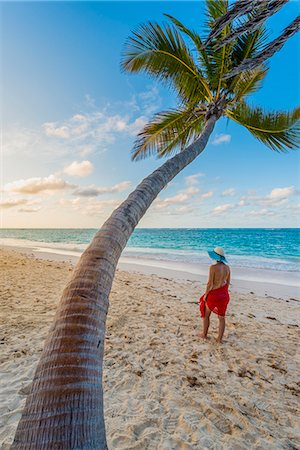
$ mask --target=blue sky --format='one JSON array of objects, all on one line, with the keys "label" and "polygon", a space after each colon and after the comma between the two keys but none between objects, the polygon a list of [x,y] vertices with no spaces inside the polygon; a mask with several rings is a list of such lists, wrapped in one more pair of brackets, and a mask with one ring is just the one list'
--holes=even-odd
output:
[{"label": "blue sky", "polygon": [[[141,127],[154,113],[175,105],[175,95],[152,79],[143,75],[124,74],[120,69],[120,57],[125,40],[138,25],[148,20],[164,21],[163,13],[174,15],[187,25],[201,31],[204,19],[204,2],[118,2],[7,2],[1,4],[2,120],[2,156],[4,169],[1,195],[2,227],[98,227],[141,179],[163,162],[153,157],[140,162],[130,161],[130,152],[136,134]],[[258,142],[244,129],[223,119],[218,124],[204,153],[169,184],[139,224],[144,227],[297,227],[296,217],[299,210],[298,186],[299,174],[299,155],[296,151],[285,154],[276,154]],[[262,105],[270,109],[291,109],[299,104],[299,60],[296,56],[300,49],[299,37],[294,35],[279,53],[272,58],[269,72],[261,90],[251,97],[251,103]],[[270,38],[274,38],[299,12],[299,2],[291,1],[274,17],[269,20]]]}]

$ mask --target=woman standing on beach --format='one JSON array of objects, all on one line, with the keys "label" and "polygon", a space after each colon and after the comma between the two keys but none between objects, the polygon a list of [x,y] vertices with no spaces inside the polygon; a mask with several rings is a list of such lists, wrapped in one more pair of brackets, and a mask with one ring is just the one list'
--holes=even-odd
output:
[{"label": "woman standing on beach", "polygon": [[225,316],[228,303],[230,299],[228,289],[230,282],[230,269],[226,260],[223,248],[217,247],[212,251],[208,251],[209,256],[217,262],[209,267],[209,277],[205,293],[200,297],[200,312],[203,319],[203,331],[200,336],[206,340],[210,322],[211,311],[217,314],[219,318],[219,331],[217,339],[217,343],[222,343],[225,327]]}]

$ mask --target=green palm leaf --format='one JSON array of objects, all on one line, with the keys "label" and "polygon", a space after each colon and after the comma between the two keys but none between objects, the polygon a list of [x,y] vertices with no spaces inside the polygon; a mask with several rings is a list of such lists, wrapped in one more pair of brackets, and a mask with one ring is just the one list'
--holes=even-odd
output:
[{"label": "green palm leaf", "polygon": [[[223,88],[227,89],[229,84],[227,81],[223,80],[223,75],[232,69],[232,62],[231,58],[233,43],[230,42],[228,45],[225,45],[218,49],[215,49],[219,39],[212,39],[206,47],[206,52],[208,53],[212,68],[213,76],[211,82],[212,87],[217,98],[220,96],[222,87]],[[207,0],[206,3],[207,9],[206,13],[207,17],[207,27],[209,32],[214,26],[216,21],[227,13],[228,9],[228,0]],[[227,24],[221,31],[220,38],[225,38],[231,31],[231,24]]]},{"label": "green palm leaf", "polygon": [[300,14],[287,26],[279,36],[270,42],[254,57],[245,59],[245,61],[238,66],[234,67],[224,78],[228,79],[246,70],[252,69],[257,67],[266,61],[282,48],[288,39],[300,30]]},{"label": "green palm leaf", "polygon": [[235,42],[232,51],[233,65],[236,66],[242,63],[245,59],[254,57],[262,50],[265,44],[268,37],[268,34],[264,25],[262,25],[254,31],[248,32],[238,37]]},{"label": "green palm leaf", "polygon": [[[238,38],[234,44],[231,57],[234,67],[239,66],[243,61],[256,55],[261,50],[265,43],[267,38],[267,33],[264,25],[262,25],[252,33],[246,33]],[[263,64],[254,70],[246,71],[232,78],[227,90],[235,95],[235,100],[238,101],[248,94],[256,91],[261,86],[261,82],[267,73],[268,69]]]},{"label": "green palm leaf", "polygon": [[143,130],[139,133],[132,152],[132,160],[142,159],[152,154],[156,154],[160,157],[168,155],[177,150],[183,149],[189,142],[200,134],[204,123],[204,113],[188,109],[172,109],[167,111],[161,112],[155,115],[153,120],[146,124]]},{"label": "green palm leaf", "polygon": [[204,45],[205,47],[210,43],[212,39],[214,39],[219,36],[219,35],[225,26],[232,22],[236,19],[250,12],[252,9],[260,4],[260,0],[248,1],[250,0],[240,0],[234,3],[232,7],[226,11],[223,15],[214,15],[216,21],[210,25],[209,33],[205,41]]},{"label": "green palm leaf", "polygon": [[[213,113],[219,117],[224,115],[244,126],[258,139],[274,150],[281,151],[296,147],[299,142],[299,108],[292,112],[265,113],[261,108],[250,108],[244,101],[246,96],[258,90],[268,70],[265,61],[265,54],[269,47],[266,43],[267,35],[264,24],[256,22],[261,6],[259,0],[253,0],[254,10],[249,10],[246,0],[239,0],[239,5],[229,7],[229,0],[206,0],[207,17],[206,26],[209,39],[203,47],[203,38],[196,32],[189,29],[173,16],[165,14],[172,23],[161,26],[154,22],[141,25],[128,40],[123,51],[122,68],[130,72],[144,72],[164,82],[174,89],[180,100],[178,109],[174,109],[157,114],[138,135],[132,153],[132,159],[142,159],[153,153],[160,157],[179,151],[199,135],[207,118]],[[271,50],[278,40],[280,46],[288,37],[289,33],[294,34],[298,24],[298,18],[275,43],[271,42]],[[240,34],[225,45],[219,45],[237,29],[241,28],[246,23],[248,30]],[[255,30],[249,30],[249,22],[254,18]],[[276,7],[286,0],[271,0]],[[232,14],[235,18],[234,23],[229,20]],[[253,65],[244,67],[250,61]],[[196,49],[197,53],[191,54]]]},{"label": "green palm leaf", "polygon": [[212,69],[208,54],[205,50],[200,35],[196,32],[187,28],[177,19],[169,14],[164,15],[169,18],[177,28],[179,30],[187,35],[192,41],[195,46],[199,56],[199,61],[205,74],[209,79],[212,75]]},{"label": "green palm leaf", "polygon": [[264,79],[267,73],[267,69],[260,67],[244,72],[238,76],[235,83],[232,88],[232,92],[234,96],[234,101],[235,103],[241,100],[246,96],[260,89],[262,80]]},{"label": "green palm leaf", "polygon": [[[208,30],[208,32],[211,32],[214,28],[216,23],[217,23],[224,18],[223,17],[228,13],[228,0],[206,0],[206,15]],[[227,22],[225,26],[229,25],[228,24]]]},{"label": "green palm leaf", "polygon": [[231,34],[227,36],[219,42],[218,46],[222,46],[232,40],[237,40],[235,39],[245,33],[250,32],[252,33],[263,23],[271,16],[277,12],[289,0],[272,0],[268,2],[264,1],[259,2],[252,10],[248,15],[247,20],[242,20],[239,26],[234,29]]},{"label": "green palm leaf", "polygon": [[176,92],[184,103],[195,103],[206,100],[209,101],[212,97],[211,93],[200,69],[196,65],[194,60],[191,54],[179,32],[173,27],[166,25],[162,27],[156,23],[148,23],[140,26],[138,30],[127,40],[123,54],[121,65],[124,70],[132,72],[139,72],[143,71],[171,85],[175,88]]},{"label": "green palm leaf", "polygon": [[297,108],[291,112],[265,112],[261,107],[251,107],[242,101],[232,110],[227,109],[226,114],[229,118],[246,127],[250,133],[267,146],[276,151],[280,151],[284,152],[288,149],[294,149],[300,146],[300,126],[299,122],[300,116],[300,108]]}]

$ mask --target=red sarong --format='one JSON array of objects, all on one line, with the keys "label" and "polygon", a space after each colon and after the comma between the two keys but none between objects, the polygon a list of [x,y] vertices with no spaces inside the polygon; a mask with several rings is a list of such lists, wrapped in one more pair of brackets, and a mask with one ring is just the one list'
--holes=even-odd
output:
[{"label": "red sarong", "polygon": [[212,290],[208,293],[206,303],[204,300],[204,293],[200,298],[200,310],[201,316],[203,319],[205,312],[205,303],[210,310],[220,316],[225,316],[228,303],[229,303],[230,298],[228,290],[228,284],[227,284],[219,288]]}]

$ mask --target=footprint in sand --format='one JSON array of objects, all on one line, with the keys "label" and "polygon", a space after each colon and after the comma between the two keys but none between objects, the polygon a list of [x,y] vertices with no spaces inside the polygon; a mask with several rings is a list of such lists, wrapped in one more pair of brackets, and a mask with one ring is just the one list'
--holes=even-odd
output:
[{"label": "footprint in sand", "polygon": [[22,396],[26,396],[29,395],[31,388],[32,383],[29,384],[24,386],[18,391],[18,394]]},{"label": "footprint in sand", "polygon": [[218,414],[214,411],[208,408],[205,412],[205,417],[210,421],[211,421],[214,426],[220,431],[225,434],[232,434],[232,423],[224,416]]},{"label": "footprint in sand", "polygon": [[141,418],[141,423],[136,424],[132,426],[132,430],[134,435],[138,438],[144,435],[146,435],[155,431],[159,428],[159,420],[157,419],[149,419],[145,417],[143,422]]},{"label": "footprint in sand", "polygon": [[182,416],[180,416],[178,423],[180,427],[180,428],[184,429],[189,435],[191,432],[199,430],[199,427],[201,419],[200,416],[193,415],[189,414],[185,414]]},{"label": "footprint in sand", "polygon": [[189,376],[189,374],[186,378],[188,382],[190,387],[199,387],[203,386],[203,383],[198,380],[197,377],[193,376]]},{"label": "footprint in sand", "polygon": [[178,417],[170,417],[165,419],[164,419],[163,423],[163,427],[169,434],[173,434],[177,426],[178,422]]}]

